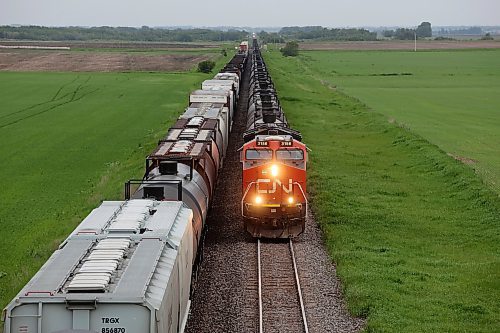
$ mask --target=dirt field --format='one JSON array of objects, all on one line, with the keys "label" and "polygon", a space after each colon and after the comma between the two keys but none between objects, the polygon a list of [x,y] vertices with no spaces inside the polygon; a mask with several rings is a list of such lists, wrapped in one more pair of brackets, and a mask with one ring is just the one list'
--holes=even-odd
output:
[{"label": "dirt field", "polygon": [[26,46],[33,46],[66,47],[76,48],[95,49],[151,49],[180,50],[192,49],[215,48],[220,47],[220,43],[213,42],[201,43],[177,43],[173,42],[169,43],[165,42],[116,42],[98,41],[94,42],[72,41],[27,41],[1,40],[0,45],[15,46],[21,45]]},{"label": "dirt field", "polygon": [[[300,48],[304,50],[414,50],[414,41],[360,41],[358,42],[334,42],[300,43]],[[451,41],[417,41],[417,49],[425,50],[438,49],[470,49],[474,48],[481,49],[485,49],[500,48],[500,41],[484,41],[478,40],[474,41],[455,40]]]},{"label": "dirt field", "polygon": [[62,71],[79,72],[94,71],[105,72],[128,71],[182,71],[191,69],[199,62],[211,58],[214,54],[139,54],[116,52],[85,52],[63,51],[21,50],[0,50],[0,71]]}]

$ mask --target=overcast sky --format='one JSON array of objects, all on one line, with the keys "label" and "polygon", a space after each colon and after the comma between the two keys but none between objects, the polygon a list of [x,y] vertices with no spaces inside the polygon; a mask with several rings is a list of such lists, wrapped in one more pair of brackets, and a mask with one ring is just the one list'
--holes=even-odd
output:
[{"label": "overcast sky", "polygon": [[445,25],[500,25],[500,0],[329,0],[257,0],[253,1],[223,0],[204,0],[200,1],[188,0],[12,0],[0,0],[0,25],[12,24],[58,26],[76,25],[81,26],[170,26],[179,25],[202,26],[248,26],[252,27],[263,26],[320,25],[330,27],[387,26],[414,26],[423,21],[430,21],[434,26]]}]

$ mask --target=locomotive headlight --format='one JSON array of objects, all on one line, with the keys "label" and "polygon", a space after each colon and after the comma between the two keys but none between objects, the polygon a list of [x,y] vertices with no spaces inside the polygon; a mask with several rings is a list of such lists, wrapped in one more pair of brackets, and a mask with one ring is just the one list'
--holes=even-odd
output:
[{"label": "locomotive headlight", "polygon": [[295,203],[294,202],[294,199],[291,195],[288,199],[288,203],[291,204]]},{"label": "locomotive headlight", "polygon": [[262,202],[262,197],[260,196],[256,196],[255,199],[255,203],[257,204],[261,204]]},{"label": "locomotive headlight", "polygon": [[278,166],[274,164],[272,165],[271,166],[271,174],[274,178],[275,177],[278,175]]}]

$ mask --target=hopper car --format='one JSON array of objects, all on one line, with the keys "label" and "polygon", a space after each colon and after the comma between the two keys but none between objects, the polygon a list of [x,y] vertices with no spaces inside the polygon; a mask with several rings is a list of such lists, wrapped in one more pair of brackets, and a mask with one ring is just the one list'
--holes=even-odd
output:
[{"label": "hopper car", "polygon": [[130,180],[125,183],[125,201],[105,201],[90,213],[57,249],[38,272],[7,306],[3,311],[4,333],[34,332],[43,333],[166,333],[184,331],[189,311],[190,297],[194,287],[202,251],[203,233],[208,210],[215,192],[218,174],[226,155],[229,135],[239,94],[241,75],[246,70],[248,53],[240,50],[212,80],[205,81],[200,88],[190,94],[188,106],[146,159],[144,177]]}]

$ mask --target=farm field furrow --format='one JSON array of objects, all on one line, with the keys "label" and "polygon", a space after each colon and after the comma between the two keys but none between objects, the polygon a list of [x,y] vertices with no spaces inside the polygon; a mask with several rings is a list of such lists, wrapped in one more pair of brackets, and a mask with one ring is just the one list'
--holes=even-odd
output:
[{"label": "farm field furrow", "polygon": [[375,111],[386,115],[389,121],[393,121],[419,134],[451,155],[475,169],[492,188],[500,195],[500,50],[476,50],[470,51],[404,52],[306,52],[299,62],[310,74],[319,77],[325,85],[338,89],[358,99]]},{"label": "farm field furrow", "polygon": [[[198,87],[201,81],[214,75],[191,72],[177,73],[112,73],[0,72],[0,152],[2,156],[0,160],[0,225],[2,229],[0,247],[0,304],[2,309],[40,267],[61,242],[89,212],[103,200],[121,200],[123,196],[123,184],[128,179],[142,177],[145,156],[151,152],[170,125],[184,109],[190,92]],[[229,58],[219,58],[216,66],[221,66]]]},{"label": "farm field furrow", "polygon": [[220,50],[197,50],[189,51],[128,49],[130,50],[116,49],[86,49],[66,51],[42,50],[23,50],[12,49],[4,50],[0,49],[0,71],[18,71],[25,72],[32,71],[77,72],[132,72],[143,71],[160,72],[187,71],[196,66],[200,61],[217,58]]},{"label": "farm field furrow", "polygon": [[[429,75],[432,88],[432,71],[418,65],[413,68],[399,63],[400,68],[393,68],[399,53],[360,53],[304,52],[297,58],[284,58],[276,52],[268,52],[266,60],[291,126],[300,130],[311,149],[308,173],[310,199],[317,218],[325,234],[325,241],[339,274],[350,311],[355,315],[367,318],[367,332],[493,332],[499,328],[500,284],[498,278],[500,271],[500,198],[468,165],[452,158],[427,137],[424,124],[430,121],[427,111],[434,105],[430,96],[427,107],[417,106],[403,98],[398,102],[412,111],[416,124],[408,123],[405,112],[394,113],[395,121],[390,121],[381,106],[389,99],[398,99],[397,94],[376,95],[377,107],[367,102],[368,106],[343,92],[360,92],[352,80],[376,86],[389,82],[396,87],[405,86],[406,76],[387,77],[367,75],[374,73],[411,72],[424,83]],[[483,135],[495,137],[499,132],[492,109],[500,105],[496,95],[484,94],[490,98],[491,106],[482,105],[483,112],[478,118],[462,109],[463,121],[477,121],[479,128],[469,135],[469,151],[481,151],[494,163],[496,156],[488,156],[488,150],[496,147],[474,139]],[[489,61],[490,65],[479,70],[487,88],[499,80],[494,67],[499,52],[477,52],[450,54],[450,58],[464,56],[477,59],[476,65]],[[465,79],[483,81],[472,67],[459,69],[464,73],[472,73],[470,77],[454,78],[455,85],[467,86]],[[435,132],[462,139],[456,129],[460,124],[450,122],[449,127]],[[435,127],[447,118],[438,115],[434,108]],[[451,84],[435,79],[434,86]],[[338,74],[365,73],[363,77]],[[381,68],[377,58],[385,59],[385,65]],[[440,57],[431,52],[423,57]],[[429,58],[429,65],[436,61]]]}]

